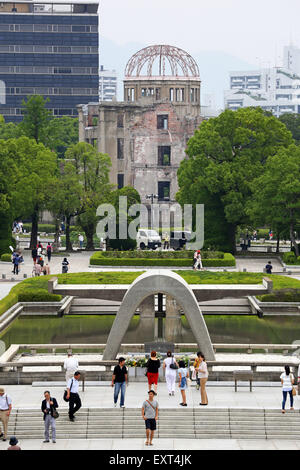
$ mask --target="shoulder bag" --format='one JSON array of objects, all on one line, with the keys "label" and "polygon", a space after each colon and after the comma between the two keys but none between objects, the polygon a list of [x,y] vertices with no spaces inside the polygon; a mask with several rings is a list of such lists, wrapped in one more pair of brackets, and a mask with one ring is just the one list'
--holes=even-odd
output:
[{"label": "shoulder bag", "polygon": [[169,367],[171,368],[169,369],[177,370],[178,368],[179,367],[175,364],[174,359],[174,357],[172,357],[172,362]]}]

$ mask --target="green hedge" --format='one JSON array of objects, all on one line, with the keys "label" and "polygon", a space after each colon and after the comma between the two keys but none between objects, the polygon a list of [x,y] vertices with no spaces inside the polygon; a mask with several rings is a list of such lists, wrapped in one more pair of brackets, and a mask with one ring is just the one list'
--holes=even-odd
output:
[{"label": "green hedge", "polygon": [[283,253],[282,258],[283,262],[288,265],[300,265],[300,256],[296,257],[295,253],[292,251],[288,252]]},{"label": "green hedge", "polygon": [[[90,261],[90,265],[109,266],[165,266],[188,267],[192,267],[192,258],[180,259],[175,257],[169,258],[132,258],[108,257],[102,256],[96,253],[91,256]],[[234,256],[229,253],[225,253],[223,259],[202,259],[203,267],[228,267],[235,266],[235,260]]]},{"label": "green hedge", "polygon": [[20,293],[19,293],[18,297],[18,301],[21,302],[58,302],[61,300],[62,296],[57,294],[53,294],[49,293],[46,289],[39,289],[32,288],[27,290]]},{"label": "green hedge", "polygon": [[262,302],[300,302],[300,289],[285,289],[281,290],[278,290],[270,294],[261,295],[256,297]]},{"label": "green hedge", "polygon": [[11,262],[11,259],[12,253],[5,253],[1,255],[1,261],[7,262]]},{"label": "green hedge", "polygon": [[[141,250],[133,250],[131,251],[102,251],[94,253],[97,257],[106,258],[139,258],[146,259],[144,258],[155,259],[187,259],[192,260],[193,258],[194,250],[163,251]],[[202,259],[224,259],[224,253],[220,251],[202,251],[201,254]]]},{"label": "green hedge", "polygon": [[[41,232],[51,233],[55,233],[55,225],[53,224],[45,224],[41,223],[39,224],[38,225],[38,231]],[[24,223],[22,228],[26,230],[26,232],[31,232],[31,223]],[[70,226],[70,232],[77,230],[78,230],[78,227],[74,226]]]}]

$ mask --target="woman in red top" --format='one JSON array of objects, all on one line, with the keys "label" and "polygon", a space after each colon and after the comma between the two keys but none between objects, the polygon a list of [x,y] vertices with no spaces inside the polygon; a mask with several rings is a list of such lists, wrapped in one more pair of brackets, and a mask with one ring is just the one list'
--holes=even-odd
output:
[{"label": "woman in red top", "polygon": [[146,365],[147,371],[147,376],[148,380],[149,392],[152,388],[152,385],[154,385],[154,389],[156,393],[157,391],[157,386],[159,373],[158,371],[160,367],[160,361],[156,356],[156,351],[152,351],[149,359]]}]

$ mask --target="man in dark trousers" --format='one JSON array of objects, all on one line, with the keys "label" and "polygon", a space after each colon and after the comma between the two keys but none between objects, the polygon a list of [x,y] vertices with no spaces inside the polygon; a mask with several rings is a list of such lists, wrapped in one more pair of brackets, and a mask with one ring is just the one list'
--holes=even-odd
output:
[{"label": "man in dark trousers", "polygon": [[120,407],[122,408],[126,407],[124,405],[125,396],[126,384],[128,385],[128,378],[127,369],[125,365],[125,359],[122,357],[119,358],[119,363],[114,369],[111,386],[113,387],[114,385],[114,405],[116,408],[120,389],[121,391]]},{"label": "man in dark trousers", "polygon": [[67,397],[66,395],[67,401],[69,398],[69,417],[70,421],[74,421],[74,415],[81,407],[81,401],[78,392],[79,388],[80,372],[76,371],[74,374],[73,378],[70,378],[67,385]]},{"label": "man in dark trousers", "polygon": [[271,264],[271,261],[268,261],[268,263],[265,267],[267,275],[268,274],[272,274],[272,270],[273,268]]},{"label": "man in dark trousers", "polygon": [[52,437],[52,442],[55,443],[56,441],[56,422],[53,413],[58,407],[58,405],[57,400],[53,397],[50,396],[50,392],[45,390],[44,395],[45,399],[42,402],[41,409],[43,413],[44,424],[45,428],[45,435],[44,433],[45,440],[42,442],[46,443],[50,442],[49,435],[49,429],[51,425]]}]

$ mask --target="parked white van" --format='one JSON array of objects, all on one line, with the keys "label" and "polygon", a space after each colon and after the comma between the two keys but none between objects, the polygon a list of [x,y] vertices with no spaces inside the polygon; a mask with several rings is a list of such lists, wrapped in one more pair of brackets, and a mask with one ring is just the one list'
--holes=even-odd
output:
[{"label": "parked white van", "polygon": [[139,248],[143,250],[148,248],[149,249],[156,249],[157,247],[161,247],[161,238],[158,233],[154,230],[143,229],[139,229],[137,235],[136,239],[137,243],[137,248]]}]

